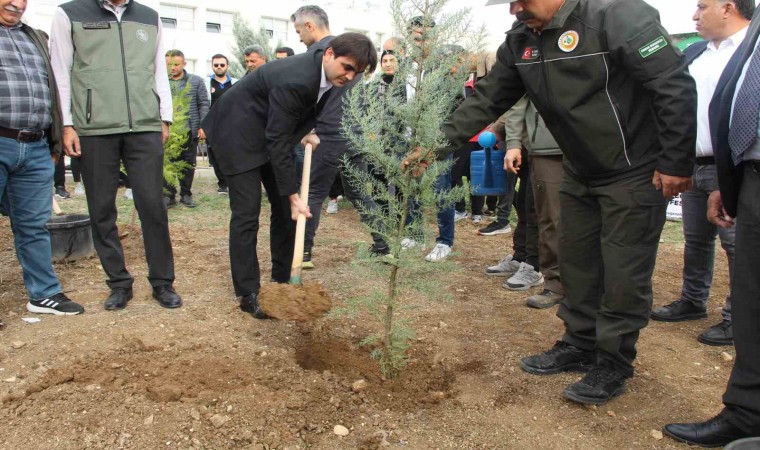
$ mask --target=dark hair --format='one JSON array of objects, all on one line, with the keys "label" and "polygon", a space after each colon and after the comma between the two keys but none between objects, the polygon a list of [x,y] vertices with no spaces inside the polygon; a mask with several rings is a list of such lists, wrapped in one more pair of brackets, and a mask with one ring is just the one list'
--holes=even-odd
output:
[{"label": "dark hair", "polygon": [[180,57],[185,58],[185,56],[183,52],[177,49],[171,49],[166,52],[165,56],[168,57]]},{"label": "dark hair", "polygon": [[286,53],[287,57],[292,56],[294,55],[294,51],[292,48],[288,47],[280,47],[275,50],[275,53]]},{"label": "dark hair", "polygon": [[756,8],[754,0],[729,0],[733,2],[736,8],[742,17],[747,20],[751,20],[754,12]]},{"label": "dark hair", "polygon": [[260,56],[265,60],[269,60],[266,54],[266,51],[259,45],[252,45],[244,49],[244,56],[248,56],[255,53],[256,54]]},{"label": "dark hair", "polygon": [[316,26],[320,28],[329,29],[329,20],[325,11],[320,7],[316,5],[306,5],[298,8],[291,16],[291,21],[295,22],[304,16],[308,16]]},{"label": "dark hair", "polygon": [[368,37],[360,33],[352,32],[340,34],[329,43],[329,48],[332,48],[335,57],[340,57],[344,56],[354,58],[358,67],[356,67],[357,72],[365,72],[363,71],[373,72],[377,65],[377,54],[373,43]]},{"label": "dark hair", "polygon": [[229,63],[228,59],[225,55],[221,54],[214,54],[211,59],[212,61],[216,59],[225,59],[225,61],[228,65]]}]

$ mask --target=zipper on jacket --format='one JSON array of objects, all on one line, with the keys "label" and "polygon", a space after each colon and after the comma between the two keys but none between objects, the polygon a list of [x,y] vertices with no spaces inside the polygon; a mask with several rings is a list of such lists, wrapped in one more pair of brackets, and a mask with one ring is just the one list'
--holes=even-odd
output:
[{"label": "zipper on jacket", "polygon": [[544,50],[544,43],[542,34],[539,34],[539,49],[541,61],[540,65],[542,73],[542,77],[544,82],[544,88],[546,93],[546,97],[547,103],[550,107],[549,110],[553,112],[556,109],[552,101],[553,97],[547,74],[548,72],[545,61],[546,57]]},{"label": "zipper on jacket", "polygon": [[624,155],[627,162],[630,167],[632,165],[629,157],[627,151],[627,147],[626,134],[623,126],[621,117],[612,99],[611,95],[609,91],[609,69],[606,58],[603,54],[602,57],[605,67],[606,74],[605,87],[605,92],[608,98],[614,116],[616,120],[621,137]]},{"label": "zipper on jacket", "polygon": [[535,144],[536,142],[537,133],[538,129],[539,121],[539,114],[537,110],[535,113],[535,122],[534,131],[532,137],[532,144]]},{"label": "zipper on jacket", "polygon": [[87,91],[86,110],[86,121],[88,124],[91,123],[92,113],[92,89],[88,87]]},{"label": "zipper on jacket", "polygon": [[122,23],[117,17],[117,21],[119,33],[122,62],[123,71],[126,94],[127,106],[127,110],[130,132],[133,128],[133,124],[131,111],[128,79],[126,67],[126,62],[124,44],[122,28]]}]

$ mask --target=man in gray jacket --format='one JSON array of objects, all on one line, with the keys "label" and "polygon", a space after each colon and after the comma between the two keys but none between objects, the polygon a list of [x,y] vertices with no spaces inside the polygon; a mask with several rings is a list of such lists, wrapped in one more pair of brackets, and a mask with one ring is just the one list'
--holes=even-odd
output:
[{"label": "man in gray jacket", "polygon": [[538,246],[539,268],[544,280],[544,288],[541,293],[528,297],[526,305],[537,308],[550,308],[564,299],[564,289],[560,280],[559,261],[559,229],[560,223],[559,190],[564,171],[562,164],[562,151],[533,104],[526,95],[506,114],[507,154],[505,158],[505,169],[517,174],[522,164],[522,146],[527,148],[530,159],[530,178],[538,228]]},{"label": "man in gray jacket", "polygon": [[[196,75],[187,73],[185,69],[186,63],[183,51],[173,49],[166,52],[166,58],[170,87],[174,101],[181,95],[185,95],[188,100],[188,119],[187,127],[189,134],[178,160],[186,162],[188,166],[182,170],[180,182],[180,203],[191,209],[198,205],[193,201],[191,188],[193,183],[199,139],[206,139],[200,128],[200,123],[205,117],[209,109],[209,98],[203,79]],[[165,204],[169,207],[176,204],[176,187],[167,184],[168,196],[165,197]]]}]

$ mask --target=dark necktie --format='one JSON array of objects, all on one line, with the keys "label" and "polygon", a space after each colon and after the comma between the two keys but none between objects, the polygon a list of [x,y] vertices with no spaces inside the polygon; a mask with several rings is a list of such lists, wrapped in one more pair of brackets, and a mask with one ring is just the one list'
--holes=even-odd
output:
[{"label": "dark necktie", "polygon": [[734,164],[738,165],[742,162],[744,153],[756,142],[758,133],[758,122],[760,111],[760,46],[757,46],[751,57],[743,82],[739,89],[734,106],[728,140]]}]

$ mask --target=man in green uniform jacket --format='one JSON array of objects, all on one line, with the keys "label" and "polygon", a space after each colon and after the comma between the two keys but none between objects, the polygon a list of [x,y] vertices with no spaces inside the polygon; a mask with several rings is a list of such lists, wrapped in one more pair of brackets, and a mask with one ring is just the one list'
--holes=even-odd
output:
[{"label": "man in green uniform jacket", "polygon": [[[682,54],[674,47],[659,21],[658,12],[642,0],[490,0],[488,4],[510,3],[510,11],[518,19],[499,49],[493,71],[476,85],[476,94],[464,102],[442,129],[451,145],[442,152],[451,152],[481,128],[497,118],[527,93],[563,150],[565,173],[561,186],[560,273],[568,295],[557,312],[567,328],[563,337],[550,351],[521,359],[521,368],[532,374],[551,374],[573,370],[590,371],[582,380],[565,388],[564,396],[579,403],[602,404],[623,391],[626,378],[632,377],[638,333],[647,324],[652,302],[652,275],[668,199],[690,187],[696,131],[696,89]],[[408,157],[404,164],[413,165],[420,154]]]}]

